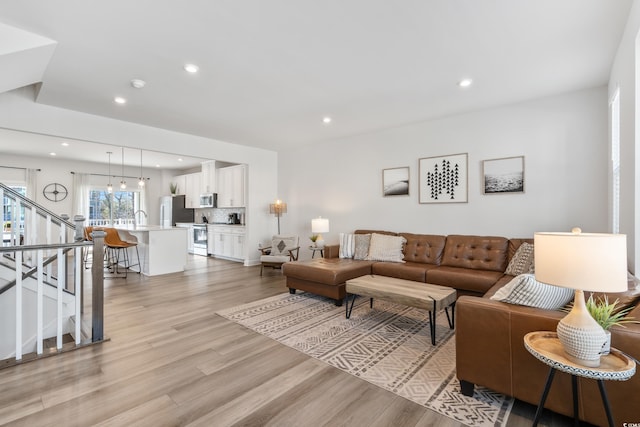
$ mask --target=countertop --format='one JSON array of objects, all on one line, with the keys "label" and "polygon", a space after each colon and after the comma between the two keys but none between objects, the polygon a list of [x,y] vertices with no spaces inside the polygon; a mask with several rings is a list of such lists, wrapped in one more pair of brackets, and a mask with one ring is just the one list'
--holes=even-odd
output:
[{"label": "countertop", "polygon": [[179,227],[166,227],[158,225],[142,225],[134,227],[132,226],[126,227],[117,227],[115,228],[119,230],[134,231],[142,232],[147,231],[167,231],[175,229]]}]

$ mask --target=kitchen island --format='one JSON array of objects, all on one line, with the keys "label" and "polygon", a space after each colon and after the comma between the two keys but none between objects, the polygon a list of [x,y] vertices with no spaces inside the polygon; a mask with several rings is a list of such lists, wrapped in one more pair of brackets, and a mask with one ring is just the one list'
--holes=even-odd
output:
[{"label": "kitchen island", "polygon": [[[148,225],[150,226],[142,226],[123,228],[118,228],[119,235],[122,240],[129,241],[133,240],[132,236],[137,239],[141,265],[141,273],[148,276],[153,276],[184,271],[187,261],[187,250],[188,230],[184,228],[168,227]],[[134,264],[137,260],[134,247],[128,249],[129,251],[129,260]]]}]

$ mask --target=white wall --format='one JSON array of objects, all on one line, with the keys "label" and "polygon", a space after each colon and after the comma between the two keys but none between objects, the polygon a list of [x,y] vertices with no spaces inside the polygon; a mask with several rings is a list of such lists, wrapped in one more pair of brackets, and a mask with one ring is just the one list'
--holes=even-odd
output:
[{"label": "white wall", "polygon": [[[29,157],[3,154],[0,158],[0,166],[10,166],[14,167],[39,169],[36,182],[37,187],[34,199],[37,203],[57,214],[68,214],[71,218],[80,212],[75,212],[73,205],[73,176],[71,172],[90,174],[107,174],[108,170],[105,164],[67,160],[59,158]],[[146,183],[147,209],[149,215],[147,224],[159,224],[159,197],[165,193],[167,187],[163,185],[162,172],[151,168],[143,168],[143,176],[150,178]],[[43,188],[50,183],[58,183],[64,185],[70,193],[65,199],[58,202],[51,201],[44,197]],[[7,183],[18,181],[24,181],[24,171],[0,167],[0,182]],[[90,176],[90,184],[106,187],[109,179],[105,176]],[[125,176],[139,176],[141,169],[133,167],[124,167]],[[126,178],[127,183],[135,188],[138,180]],[[117,190],[119,183],[119,178],[111,179],[111,182]],[[120,166],[117,173],[121,173]]]},{"label": "white wall", "polygon": [[637,39],[640,26],[640,5],[639,1],[634,1],[625,30],[614,61],[610,75],[609,86],[609,97],[612,97],[616,89],[620,88],[620,118],[621,166],[621,180],[620,233],[627,235],[627,240],[630,270],[636,272],[635,266],[640,265],[640,237],[636,232],[638,226],[635,212],[640,212],[640,173],[640,150],[635,149],[637,141],[636,126],[637,119],[636,106],[638,102],[636,90],[636,75],[640,58],[638,54],[639,44]]},{"label": "white wall", "polygon": [[246,264],[258,263],[259,253],[256,248],[259,242],[267,241],[276,231],[276,226],[268,212],[268,204],[277,197],[277,152],[259,149],[191,135],[136,124],[54,107],[33,102],[33,89],[29,87],[0,94],[0,127],[62,137],[73,138],[95,142],[152,150],[247,164],[247,184],[248,198],[246,212],[247,232],[246,236],[247,258]]},{"label": "white wall", "polygon": [[[535,231],[567,231],[576,225],[589,232],[607,232],[607,90],[603,87],[528,102],[440,119],[280,152],[279,195],[288,205],[288,213],[282,217],[282,232],[299,234],[307,258],[311,219],[320,215],[329,219],[331,232],[324,238],[328,243],[337,242],[338,232],[349,232],[357,228],[367,228],[420,233],[497,235],[511,237],[531,237]],[[468,203],[432,205],[418,203],[418,158],[468,152]],[[481,185],[482,160],[525,155],[525,194],[483,195]],[[382,197],[382,168],[410,166],[410,197]]]}]

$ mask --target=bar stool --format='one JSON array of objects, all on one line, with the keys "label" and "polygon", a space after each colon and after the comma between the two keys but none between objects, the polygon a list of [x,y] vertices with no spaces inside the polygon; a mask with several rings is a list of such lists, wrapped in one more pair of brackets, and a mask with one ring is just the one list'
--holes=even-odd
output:
[{"label": "bar stool", "polygon": [[[123,241],[120,237],[117,230],[114,228],[104,228],[106,235],[104,240],[106,248],[105,255],[107,258],[109,268],[117,275],[119,274],[118,269],[121,260],[125,267],[124,276],[116,276],[126,278],[129,267],[135,266],[130,264],[128,249],[135,246],[138,257],[138,266],[140,266],[139,254],[137,247],[137,243]],[[119,258],[122,253],[122,260]],[[140,268],[138,272],[140,274]]]}]

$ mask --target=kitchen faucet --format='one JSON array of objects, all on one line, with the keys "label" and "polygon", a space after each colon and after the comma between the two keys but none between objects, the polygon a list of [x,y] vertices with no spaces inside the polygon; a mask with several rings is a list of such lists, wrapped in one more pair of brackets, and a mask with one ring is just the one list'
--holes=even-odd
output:
[{"label": "kitchen faucet", "polygon": [[144,210],[140,209],[136,211],[135,210],[133,217],[134,229],[138,228],[137,227],[137,223],[136,218],[138,213],[142,213],[146,219],[148,217],[147,213]]}]

